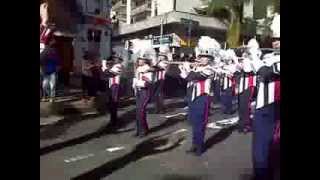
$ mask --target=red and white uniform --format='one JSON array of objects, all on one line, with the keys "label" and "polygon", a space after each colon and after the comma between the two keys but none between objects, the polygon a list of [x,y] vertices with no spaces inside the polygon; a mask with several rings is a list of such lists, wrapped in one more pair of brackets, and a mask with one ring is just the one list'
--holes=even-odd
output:
[{"label": "red and white uniform", "polygon": [[165,76],[166,72],[167,64],[162,61],[161,60],[157,66],[161,69],[157,70],[154,74],[155,75],[154,79],[154,82],[156,82],[160,80],[165,80]]},{"label": "red and white uniform", "polygon": [[269,62],[268,60],[264,62],[268,68],[272,69],[273,74],[271,78],[266,81],[265,81],[260,80],[265,78],[263,77],[259,77],[258,82],[259,80],[258,87],[258,92],[257,96],[256,109],[262,108],[263,107],[269,104],[280,101],[280,55],[278,56],[270,57]]},{"label": "red and white uniform", "polygon": [[115,63],[109,71],[114,74],[116,75],[112,77],[109,77],[109,88],[114,85],[120,85],[121,73],[122,75],[123,68],[122,64],[118,63],[116,65]]},{"label": "red and white uniform", "polygon": [[236,94],[240,94],[244,92],[245,90],[250,89],[251,89],[257,86],[257,77],[255,73],[254,72],[254,68],[251,64],[250,60],[248,59],[244,59],[244,60],[241,66],[242,66],[242,69],[239,80],[236,87]]},{"label": "red and white uniform", "polygon": [[243,91],[253,87],[256,87],[257,83],[257,76],[252,72],[248,73],[242,72],[244,73],[241,73],[240,79],[236,89],[236,94],[241,94]]},{"label": "red and white uniform", "polygon": [[[193,82],[191,83],[193,87],[192,95],[191,99],[192,101],[197,97],[201,96],[202,95],[210,95],[211,93],[211,84],[212,79],[208,78],[204,80],[191,81]],[[209,65],[205,66],[201,66],[194,69],[194,72],[198,72],[202,73],[207,76],[210,77],[212,74],[213,76],[213,71],[211,69]]]},{"label": "red and white uniform", "polygon": [[152,82],[153,74],[152,72],[147,72],[150,67],[149,65],[145,64],[145,65],[137,67],[136,71],[135,76],[133,79],[133,85],[132,85],[134,89],[139,88],[146,88],[148,84]]}]

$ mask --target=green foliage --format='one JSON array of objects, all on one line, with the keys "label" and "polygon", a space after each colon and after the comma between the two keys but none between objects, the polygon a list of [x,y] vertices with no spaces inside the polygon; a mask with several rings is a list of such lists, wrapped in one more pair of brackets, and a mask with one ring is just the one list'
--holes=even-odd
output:
[{"label": "green foliage", "polygon": [[[256,31],[257,24],[256,19],[266,18],[267,7],[271,5],[274,7],[274,12],[280,12],[280,0],[254,0],[254,19],[248,19],[242,20],[243,8],[244,3],[251,1],[249,0],[204,0],[202,1],[208,5],[201,13],[205,15],[212,16],[222,19],[228,19],[229,23],[229,28],[227,34],[227,42],[230,47],[236,47],[240,45],[240,36],[243,31],[247,34],[254,35]],[[263,32],[266,37],[270,32],[268,25],[269,20],[265,20],[266,24],[264,25]]]}]

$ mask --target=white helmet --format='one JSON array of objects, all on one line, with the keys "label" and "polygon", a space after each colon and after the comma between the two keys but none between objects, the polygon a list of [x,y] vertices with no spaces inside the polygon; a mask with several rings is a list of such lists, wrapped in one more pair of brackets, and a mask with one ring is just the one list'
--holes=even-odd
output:
[{"label": "white helmet", "polygon": [[201,36],[201,38],[199,40],[197,47],[195,48],[196,56],[205,56],[214,57],[217,53],[217,51],[219,51],[221,47],[221,45],[213,38],[211,38],[207,36]]},{"label": "white helmet", "polygon": [[254,49],[259,49],[259,44],[255,38],[251,38],[253,39],[250,39],[247,45],[247,48]]},{"label": "white helmet", "polygon": [[161,45],[159,48],[159,55],[162,56],[166,56],[167,57],[170,52],[170,49],[168,45]]}]

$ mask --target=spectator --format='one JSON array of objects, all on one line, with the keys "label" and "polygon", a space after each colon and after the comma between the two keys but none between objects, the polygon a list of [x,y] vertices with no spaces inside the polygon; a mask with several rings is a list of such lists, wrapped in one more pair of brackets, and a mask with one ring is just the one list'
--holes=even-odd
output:
[{"label": "spectator", "polygon": [[42,75],[42,92],[43,96],[42,101],[46,101],[49,99],[50,102],[54,102],[54,101],[56,94],[55,95],[56,86],[57,72],[59,64],[59,58],[56,51],[53,47],[50,47],[48,51],[48,54],[44,61],[40,70],[40,72]]}]

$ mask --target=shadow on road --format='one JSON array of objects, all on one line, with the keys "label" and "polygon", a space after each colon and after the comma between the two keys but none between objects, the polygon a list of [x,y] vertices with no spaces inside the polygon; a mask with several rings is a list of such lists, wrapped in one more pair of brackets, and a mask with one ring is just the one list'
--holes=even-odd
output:
[{"label": "shadow on road", "polygon": [[189,176],[185,175],[171,174],[167,174],[169,175],[165,175],[160,179],[163,180],[209,180],[208,178],[201,176],[194,176],[196,175]]},{"label": "shadow on road", "polygon": [[180,118],[176,117],[178,118],[170,118],[165,121],[159,125],[151,128],[150,127],[149,134],[151,134],[161,130],[174,125],[180,122],[185,121],[185,118]]},{"label": "shadow on road", "polygon": [[[80,144],[95,138],[98,138],[105,135],[110,134],[117,134],[131,131],[134,129],[121,130],[123,131],[118,132],[117,130],[123,127],[124,127],[132,121],[135,120],[135,109],[134,109],[130,111],[129,111],[122,115],[119,119],[119,123],[117,126],[111,125],[109,124],[104,127],[101,128],[95,132],[79,137],[69,140],[59,143],[54,144],[46,147],[40,148],[40,156],[60,149],[78,144]],[[70,124],[66,124],[64,128],[63,126],[61,127],[65,130],[64,131],[72,125],[72,123]],[[42,136],[47,136],[44,131]],[[61,130],[59,133],[61,134]]]},{"label": "shadow on road", "polygon": [[[132,127],[132,129],[122,130],[121,132],[117,132],[117,129],[120,129],[131,123],[133,121],[135,121],[136,109],[131,109],[133,110],[127,112],[120,117],[119,118],[119,124],[116,126],[107,125],[107,126],[102,128],[95,132],[79,137],[52,145],[46,147],[40,148],[40,155],[42,155],[67,147],[83,143],[92,139],[97,138],[109,134],[115,134],[127,132],[134,130]],[[87,115],[80,117],[76,115],[72,116],[69,118],[61,121],[53,125],[42,128],[40,132],[40,139],[44,140],[47,139],[51,139],[58,138],[62,134],[66,132],[70,127],[83,121],[84,120],[88,120],[91,118],[102,116],[104,114],[100,114],[96,115]],[[178,123],[184,121],[184,119],[173,118],[167,120],[163,123],[157,126],[150,129],[150,133],[153,133]],[[183,104],[183,102],[175,102],[177,103],[172,103],[167,106],[172,108]],[[72,113],[75,114],[79,113],[75,107]],[[129,104],[131,103],[133,102],[129,102]]]},{"label": "shadow on road", "polygon": [[80,123],[85,120],[90,120],[97,117],[102,116],[101,114],[89,114],[87,115],[80,116],[74,115],[70,116],[52,125],[48,125],[42,128],[40,132],[40,140],[53,139],[58,137],[62,134],[66,132],[67,129],[76,124]]},{"label": "shadow on road", "polygon": [[123,168],[127,165],[140,159],[144,157],[153,155],[165,152],[170,151],[180,146],[180,142],[185,138],[179,138],[173,143],[169,146],[163,149],[157,149],[162,146],[166,146],[169,142],[170,143],[168,138],[163,138],[163,135],[160,136],[158,136],[150,138],[142,142],[135,146],[135,148],[129,153],[123,156],[110,161],[104,164],[103,165],[83,174],[80,175],[74,178],[71,179],[76,180],[97,180],[107,176],[113,173],[113,172]]},{"label": "shadow on road", "polygon": [[217,133],[208,139],[205,143],[205,147],[206,151],[216,144],[217,144],[222,141],[229,137],[232,134],[233,130],[237,127],[235,126],[231,126],[221,130]]}]

